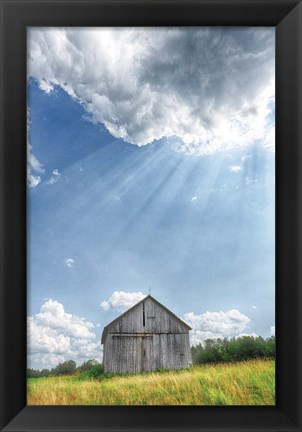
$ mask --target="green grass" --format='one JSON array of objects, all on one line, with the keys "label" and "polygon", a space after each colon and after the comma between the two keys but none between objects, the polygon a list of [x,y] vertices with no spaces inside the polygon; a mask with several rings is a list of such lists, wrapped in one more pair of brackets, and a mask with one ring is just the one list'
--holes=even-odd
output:
[{"label": "green grass", "polygon": [[244,362],[227,364],[193,366],[190,370],[166,371],[123,376],[104,377],[100,379],[80,379],[76,376],[66,376],[28,379],[28,405],[35,405],[275,405],[275,362],[271,360],[252,360]]}]

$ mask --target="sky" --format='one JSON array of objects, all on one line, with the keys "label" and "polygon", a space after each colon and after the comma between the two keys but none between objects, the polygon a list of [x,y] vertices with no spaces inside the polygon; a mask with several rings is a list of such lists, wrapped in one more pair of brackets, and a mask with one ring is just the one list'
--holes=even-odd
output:
[{"label": "sky", "polygon": [[28,28],[28,106],[27,110],[28,142],[28,367],[38,369],[55,367],[59,362],[72,359],[79,364],[90,359],[102,360],[101,334],[104,326],[149,293],[191,326],[190,337],[192,346],[209,338],[249,335],[272,336],[275,330],[275,28],[201,28]]}]

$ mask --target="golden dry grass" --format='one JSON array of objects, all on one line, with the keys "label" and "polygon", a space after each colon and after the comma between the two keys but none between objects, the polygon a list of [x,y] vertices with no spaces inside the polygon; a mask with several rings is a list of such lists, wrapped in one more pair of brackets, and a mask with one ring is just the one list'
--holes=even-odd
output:
[{"label": "golden dry grass", "polygon": [[55,377],[28,379],[28,405],[35,405],[275,405],[275,362],[271,360],[252,360],[233,364],[205,365],[195,366],[187,370],[160,372],[105,378],[98,380],[80,380],[75,376]]}]

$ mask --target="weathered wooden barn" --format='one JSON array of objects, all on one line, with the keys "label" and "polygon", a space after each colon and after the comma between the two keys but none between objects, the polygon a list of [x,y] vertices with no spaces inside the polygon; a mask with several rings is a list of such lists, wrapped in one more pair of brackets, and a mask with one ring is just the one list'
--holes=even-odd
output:
[{"label": "weathered wooden barn", "polygon": [[101,341],[104,346],[103,357],[104,370],[111,373],[120,373],[150,371],[160,369],[175,369],[187,367],[191,364],[191,357],[189,337],[189,331],[192,328],[152,297],[149,295],[118,317],[104,328]]}]

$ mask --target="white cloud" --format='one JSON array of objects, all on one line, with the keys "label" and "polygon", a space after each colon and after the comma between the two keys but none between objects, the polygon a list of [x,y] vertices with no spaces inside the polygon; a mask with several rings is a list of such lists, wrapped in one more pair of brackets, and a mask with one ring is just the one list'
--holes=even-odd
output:
[{"label": "white cloud", "polygon": [[275,326],[271,326],[270,329],[270,334],[273,336],[275,336]]},{"label": "white cloud", "polygon": [[28,162],[31,168],[35,171],[39,173],[44,173],[45,170],[44,170],[43,166],[38,160],[35,155],[34,156],[32,152],[32,147],[28,142],[28,155],[27,153]]},{"label": "white cloud", "polygon": [[100,305],[102,309],[107,311],[109,310],[124,311],[128,309],[137,303],[145,297],[146,295],[141,292],[133,292],[115,291],[109,298],[107,301],[103,301]]},{"label": "white cloud", "polygon": [[37,187],[41,182],[41,178],[40,176],[36,176],[32,174],[29,173],[31,172],[28,172],[27,177],[27,181],[28,185],[30,188]]},{"label": "white cloud", "polygon": [[197,197],[195,196],[193,196],[190,201],[192,202],[197,201]]},{"label": "white cloud", "polygon": [[63,334],[58,334],[57,329],[54,329],[50,326],[46,326],[39,322],[32,317],[28,317],[28,325],[29,345],[31,353],[54,353],[59,355],[69,351],[70,347],[70,337]]},{"label": "white cloud", "polygon": [[94,358],[100,360],[101,356],[101,348],[100,341],[96,342],[96,336],[93,330],[95,326],[90,322],[85,319],[69,313],[65,312],[63,305],[57,301],[49,299],[41,307],[40,312],[35,315],[28,318],[28,367],[38,368],[45,367],[54,367],[60,362],[70,359],[74,360],[78,363]]},{"label": "white cloud", "polygon": [[237,338],[244,337],[244,336],[257,338],[259,336],[255,333],[240,333],[239,335],[235,336]]},{"label": "white cloud", "polygon": [[102,123],[112,135],[133,144],[141,146],[163,137],[179,137],[178,149],[187,153],[208,154],[224,149],[245,146],[257,140],[261,141],[266,148],[274,149],[274,127],[273,118],[275,89],[274,84],[274,29],[264,28],[235,29],[209,28],[190,29],[180,28],[115,28],[87,28],[76,29],[52,28],[31,28],[28,33],[28,74],[38,80],[40,88],[48,94],[57,84],[82,105],[95,123]]},{"label": "white cloud", "polygon": [[62,304],[56,301],[50,299],[45,302],[42,306],[39,313],[35,315],[35,320],[38,324],[55,329],[64,329],[68,335],[75,338],[88,339],[94,338],[95,334],[90,330],[95,327],[93,324],[88,322],[82,318],[73,315],[65,312],[64,308]]},{"label": "white cloud", "polygon": [[120,197],[116,195],[112,195],[112,198],[118,201],[122,200],[121,199]]},{"label": "white cloud", "polygon": [[238,165],[232,165],[234,166],[230,166],[230,171],[236,173],[240,172],[242,169],[242,167]]},{"label": "white cloud", "polygon": [[252,309],[256,310],[258,308],[254,305],[250,306],[252,307]]},{"label": "white cloud", "polygon": [[70,267],[68,268],[72,268],[75,262],[74,259],[70,258],[67,258],[65,261],[65,266]]},{"label": "white cloud", "polygon": [[40,79],[39,85],[40,89],[44,91],[44,92],[48,94],[48,93],[52,92],[54,88],[52,84],[42,79],[41,81]]},{"label": "white cloud", "polygon": [[32,153],[32,146],[31,146],[29,137],[30,135],[30,110],[28,107],[27,112],[27,183],[30,188],[37,187],[41,182],[41,176],[32,174],[32,170],[33,171],[40,174],[44,173],[44,169],[42,164],[38,161],[37,157]]},{"label": "white cloud", "polygon": [[270,151],[273,152],[275,151],[275,128],[271,125],[268,129],[268,131],[264,138],[263,144],[264,148],[265,148]]},{"label": "white cloud", "polygon": [[198,345],[199,343],[203,343],[206,339],[223,339],[225,336],[223,334],[219,333],[215,333],[207,331],[196,330],[192,329],[194,330],[190,331],[190,342],[191,346]]},{"label": "white cloud", "polygon": [[58,182],[61,176],[61,173],[57,170],[59,169],[56,169],[52,171],[52,176],[45,182],[48,184],[52,185]]},{"label": "white cloud", "polygon": [[50,177],[46,182],[47,184],[52,185],[55,183],[56,183],[56,181],[54,177]]},{"label": "white cloud", "polygon": [[199,315],[192,312],[186,313],[184,316],[184,320],[192,327],[192,331],[190,332],[191,344],[195,345],[209,338],[211,339],[235,336],[241,334],[245,329],[250,320],[248,317],[238,311],[238,310],[233,309],[226,312],[221,311],[217,312],[206,312]]}]

